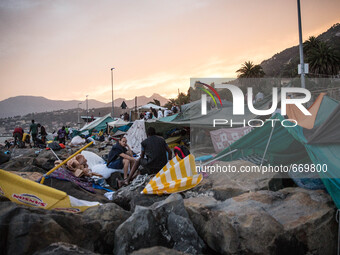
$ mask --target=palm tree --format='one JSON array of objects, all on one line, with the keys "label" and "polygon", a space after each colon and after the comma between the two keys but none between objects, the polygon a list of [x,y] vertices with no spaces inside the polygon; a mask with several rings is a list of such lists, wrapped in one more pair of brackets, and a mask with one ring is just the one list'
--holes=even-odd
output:
[{"label": "palm tree", "polygon": [[149,102],[149,103],[159,106],[161,105],[160,101],[156,99],[152,99],[154,100]]},{"label": "palm tree", "polygon": [[238,73],[238,78],[259,78],[264,77],[265,74],[261,66],[259,65],[254,65],[252,61],[246,61],[243,65],[242,63],[242,67],[236,71]]},{"label": "palm tree", "polygon": [[308,40],[306,40],[303,44],[303,49],[305,54],[308,55],[309,52],[313,49],[318,48],[320,43],[322,42],[314,36],[310,36]]},{"label": "palm tree", "polygon": [[310,50],[307,56],[307,59],[309,63],[311,71],[316,74],[325,75],[336,75],[338,72],[340,68],[340,57],[338,53],[331,47],[326,43],[324,42],[319,42],[318,46],[311,49]]}]

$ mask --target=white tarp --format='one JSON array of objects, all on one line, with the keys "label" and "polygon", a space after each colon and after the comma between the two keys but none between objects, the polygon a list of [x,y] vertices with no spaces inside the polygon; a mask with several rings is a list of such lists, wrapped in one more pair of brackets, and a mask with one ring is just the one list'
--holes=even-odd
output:
[{"label": "white tarp", "polygon": [[124,126],[130,123],[128,122],[127,122],[121,119],[119,119],[108,123],[109,126],[114,127],[119,127]]},{"label": "white tarp", "polygon": [[138,110],[150,110],[150,106],[151,107],[158,111],[159,109],[164,110],[168,109],[164,107],[163,107],[150,103],[139,107],[138,106]]},{"label": "white tarp", "polygon": [[140,153],[141,151],[141,142],[147,138],[145,127],[145,123],[144,120],[135,120],[133,125],[130,128],[127,133],[125,137],[127,138],[127,143],[135,153]]}]

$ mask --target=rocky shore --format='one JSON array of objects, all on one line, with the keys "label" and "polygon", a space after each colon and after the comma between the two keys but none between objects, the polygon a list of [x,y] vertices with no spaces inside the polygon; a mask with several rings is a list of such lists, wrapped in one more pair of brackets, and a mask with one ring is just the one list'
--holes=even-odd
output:
[{"label": "rocky shore", "polygon": [[[134,189],[128,186],[116,191],[111,201],[104,197],[104,191],[99,190],[94,194],[86,191],[69,182],[50,178],[45,184],[61,190],[79,199],[102,202],[101,206],[91,208],[82,213],[76,214],[39,209],[16,204],[0,196],[0,254],[140,254],[319,254],[335,254],[337,246],[337,224],[335,220],[336,209],[329,195],[323,190],[308,190],[295,187],[293,183],[277,175],[237,174],[216,173],[209,176],[193,189],[182,193],[160,196],[139,194],[146,184]],[[53,167],[56,158],[51,151],[29,149],[17,149],[14,156],[8,162],[1,164],[0,168],[9,171],[45,173]],[[70,148],[56,152],[61,159],[65,159],[78,148]],[[99,155],[105,155],[111,147],[103,149],[100,144],[89,149]],[[231,162],[238,167],[242,164],[251,164],[243,161]]]}]

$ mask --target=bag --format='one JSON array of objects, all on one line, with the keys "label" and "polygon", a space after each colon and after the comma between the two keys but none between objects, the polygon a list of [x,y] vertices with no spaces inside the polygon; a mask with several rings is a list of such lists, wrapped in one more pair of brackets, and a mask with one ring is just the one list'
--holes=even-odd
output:
[{"label": "bag", "polygon": [[174,151],[175,155],[179,156],[182,159],[186,157],[186,156],[190,154],[190,152],[188,148],[183,145],[179,145],[181,146],[176,146],[174,147]]},{"label": "bag", "polygon": [[51,148],[52,150],[56,151],[61,149],[60,145],[56,142],[51,142],[53,143],[48,143],[47,146],[47,148]]}]

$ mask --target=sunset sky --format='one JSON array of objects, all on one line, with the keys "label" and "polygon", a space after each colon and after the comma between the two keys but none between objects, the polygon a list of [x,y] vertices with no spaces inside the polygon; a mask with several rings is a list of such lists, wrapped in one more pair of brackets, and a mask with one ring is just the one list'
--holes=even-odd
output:
[{"label": "sunset sky", "polygon": [[[85,100],[86,94],[91,99],[95,99],[105,102],[111,102],[111,79],[110,68],[115,66],[114,77],[114,98],[122,97],[128,99],[141,95],[150,96],[154,93],[158,93],[168,98],[176,96],[177,90],[187,92],[192,77],[236,77],[235,72],[244,61],[250,60],[257,64],[284,49],[298,44],[297,4],[295,0],[121,0],[102,0],[98,1],[82,0],[62,0],[58,1],[46,0],[0,0],[0,7],[0,100],[19,95],[43,96],[50,99],[67,100]],[[303,37],[305,41],[310,35],[318,35],[340,21],[340,0],[301,0]]]}]

